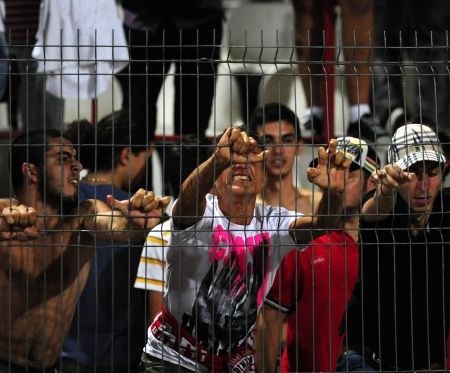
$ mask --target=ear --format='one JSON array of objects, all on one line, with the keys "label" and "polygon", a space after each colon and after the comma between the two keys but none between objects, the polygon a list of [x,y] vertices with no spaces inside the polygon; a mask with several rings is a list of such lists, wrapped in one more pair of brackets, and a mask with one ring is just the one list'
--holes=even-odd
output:
[{"label": "ear", "polygon": [[23,163],[21,169],[22,173],[27,180],[32,183],[37,183],[38,181],[38,172],[37,168],[34,164],[30,163]]},{"label": "ear", "polygon": [[130,152],[130,148],[128,147],[126,147],[121,150],[119,158],[119,161],[121,165],[128,165],[129,161]]}]

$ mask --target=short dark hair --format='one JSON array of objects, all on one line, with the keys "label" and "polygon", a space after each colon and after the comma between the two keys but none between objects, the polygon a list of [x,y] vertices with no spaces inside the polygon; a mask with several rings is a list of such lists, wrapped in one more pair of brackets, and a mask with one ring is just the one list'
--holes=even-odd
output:
[{"label": "short dark hair", "polygon": [[33,163],[39,170],[43,170],[45,159],[45,154],[48,149],[50,139],[61,138],[62,136],[60,131],[56,129],[38,129],[36,130],[31,130],[17,136],[14,140],[11,145],[10,159],[11,175],[13,190],[16,194],[24,185],[24,180],[22,172],[22,163]]},{"label": "short dark hair", "polygon": [[280,103],[268,103],[264,105],[256,108],[252,113],[250,117],[250,121],[249,125],[249,129],[256,132],[258,128],[266,123],[280,121],[285,121],[292,124],[296,130],[297,141],[300,141],[302,137],[301,138],[300,122],[296,114],[290,109],[286,106]]},{"label": "short dark hair", "polygon": [[68,124],[64,135],[78,148],[79,159],[85,168],[92,170],[105,171],[112,171],[118,163],[121,151],[125,148],[130,147],[131,151],[136,154],[148,149],[150,145],[146,137],[138,129],[135,123],[130,116],[128,111],[124,110],[119,110],[114,112],[101,119],[95,126],[86,120],[76,121]]},{"label": "short dark hair", "polygon": [[81,163],[84,167],[89,168],[90,163],[92,163],[95,158],[94,136],[93,134],[94,128],[93,124],[89,121],[85,119],[79,119],[71,122],[67,124],[64,133],[64,137],[70,140],[75,148],[77,148],[77,158]]}]

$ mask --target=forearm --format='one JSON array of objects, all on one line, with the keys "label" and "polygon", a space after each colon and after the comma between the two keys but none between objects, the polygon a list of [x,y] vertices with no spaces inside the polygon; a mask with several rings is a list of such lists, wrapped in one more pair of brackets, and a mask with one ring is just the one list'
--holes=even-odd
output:
[{"label": "forearm", "polygon": [[311,218],[305,216],[298,219],[291,226],[291,234],[298,244],[305,244],[318,237],[330,231],[338,228],[342,220],[343,202],[343,194],[338,192],[331,193],[328,191],[324,191],[316,209],[315,216]]},{"label": "forearm", "polygon": [[[97,240],[104,241],[139,243],[145,242],[144,241],[149,229],[142,228],[142,226],[134,224],[125,217],[121,215],[113,215],[115,216],[101,217],[97,220],[96,225],[91,235]],[[150,220],[156,220],[150,225],[155,226],[160,222],[160,219],[152,218]]]},{"label": "forearm", "polygon": [[147,310],[147,320],[148,322],[152,322],[155,317],[161,310],[163,303],[163,293],[158,291],[150,290],[148,291],[147,292],[147,305],[148,303]]},{"label": "forearm", "polygon": [[314,237],[322,235],[330,230],[334,230],[338,228],[342,220],[343,206],[343,192],[336,192],[324,191],[317,207],[316,216],[313,223],[313,233]]},{"label": "forearm", "polygon": [[256,360],[258,371],[263,372],[276,372],[278,351],[280,351],[281,341],[281,329],[284,315],[280,315],[280,312],[269,307],[264,307],[258,316],[256,332]]},{"label": "forearm", "polygon": [[361,211],[364,216],[364,218],[367,222],[371,222],[383,219],[392,212],[394,207],[396,203],[397,193],[396,191],[392,189],[389,192],[382,184],[378,184],[375,193],[372,198],[366,201]]},{"label": "forearm", "polygon": [[160,217],[145,217],[145,215],[139,212],[134,216],[130,211],[130,216],[125,216],[123,212],[117,209],[112,209],[101,201],[97,200],[86,200],[80,204],[80,225],[85,229],[97,240],[108,241],[143,242],[148,231],[160,222]]},{"label": "forearm", "polygon": [[205,196],[212,188],[217,177],[224,170],[225,165],[219,164],[214,156],[212,156],[194,170],[183,183],[179,197],[176,202],[172,211],[172,215],[175,225],[180,227],[189,226],[198,221],[203,214],[206,205]]}]

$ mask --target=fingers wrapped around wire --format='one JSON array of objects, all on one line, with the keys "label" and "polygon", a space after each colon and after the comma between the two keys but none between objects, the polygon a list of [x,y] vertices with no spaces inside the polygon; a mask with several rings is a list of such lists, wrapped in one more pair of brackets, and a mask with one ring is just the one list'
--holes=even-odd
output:
[{"label": "fingers wrapped around wire", "polygon": [[346,158],[344,153],[341,151],[337,151],[337,142],[335,139],[331,139],[328,145],[328,148],[320,147],[318,150],[318,158],[315,167],[308,167],[307,174],[308,180],[323,189],[328,189],[333,192],[340,193],[344,190],[346,179],[352,160]]},{"label": "fingers wrapped around wire", "polygon": [[0,241],[7,240],[12,240],[27,241],[31,239],[35,239],[38,235],[38,231],[35,226],[37,218],[37,213],[35,209],[22,204],[3,208],[1,216],[2,216],[0,235]]},{"label": "fingers wrapped around wire", "polygon": [[399,189],[401,185],[409,182],[415,179],[416,175],[413,173],[407,172],[401,169],[398,165],[394,164],[389,164],[384,167],[380,169],[373,172],[371,178],[378,184],[377,191],[382,195],[388,197],[395,196]]},{"label": "fingers wrapped around wire", "polygon": [[262,162],[269,151],[262,149],[254,138],[248,135],[243,126],[234,126],[236,127],[231,127],[226,130],[220,139],[215,152],[215,157],[217,162],[226,166],[228,166],[233,163]]},{"label": "fingers wrapped around wire", "polygon": [[[114,209],[118,210],[133,223],[138,226],[145,229],[150,229],[159,222],[158,221],[163,215],[170,202],[171,198],[167,196],[163,197],[158,196],[153,192],[140,188],[130,199],[124,200],[118,200],[109,195],[107,198],[108,205]],[[157,218],[155,219],[148,220],[151,218]]]}]

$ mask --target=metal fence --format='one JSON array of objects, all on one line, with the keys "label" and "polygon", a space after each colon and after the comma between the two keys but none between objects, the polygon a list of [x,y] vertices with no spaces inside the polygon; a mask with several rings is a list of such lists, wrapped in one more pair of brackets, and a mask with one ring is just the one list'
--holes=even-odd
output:
[{"label": "metal fence", "polygon": [[[254,371],[328,371],[349,370],[358,358],[364,371],[447,371],[446,355],[449,320],[448,260],[450,196],[443,186],[448,169],[450,122],[448,37],[422,45],[419,40],[395,46],[369,39],[346,46],[327,29],[321,45],[297,45],[293,40],[293,13],[286,3],[249,5],[229,14],[224,32],[150,35],[129,30],[124,39],[94,33],[95,45],[88,45],[82,29],[69,36],[79,42],[67,43],[64,29],[52,37],[56,44],[16,45],[6,35],[0,67],[0,84],[5,92],[0,106],[2,190],[0,297],[0,371],[125,372],[138,371]],[[320,59],[301,60],[306,50],[320,50]],[[240,129],[250,132],[259,146],[239,134]],[[335,147],[353,162],[342,162],[334,153]]]}]

